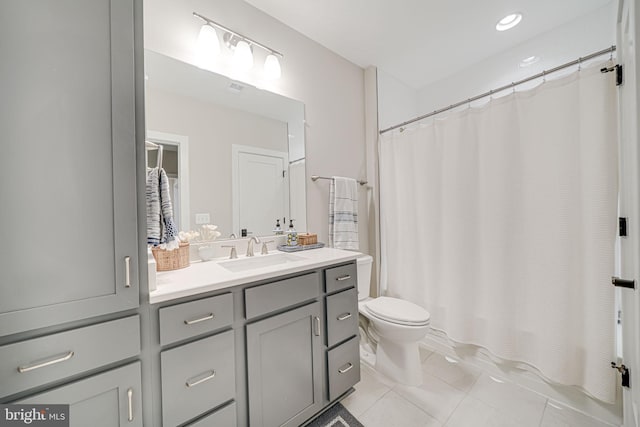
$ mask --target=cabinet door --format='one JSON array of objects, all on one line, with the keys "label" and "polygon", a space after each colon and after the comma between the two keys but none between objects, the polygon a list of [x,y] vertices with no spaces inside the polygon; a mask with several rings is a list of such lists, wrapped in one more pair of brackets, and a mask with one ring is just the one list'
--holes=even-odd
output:
[{"label": "cabinet door", "polygon": [[140,362],[132,364],[116,369],[45,392],[14,403],[27,404],[70,404],[69,413],[70,427],[116,427],[120,426],[135,427],[142,427],[141,379]]},{"label": "cabinet door", "polygon": [[255,427],[298,426],[322,408],[321,388],[322,384],[320,313],[320,303],[317,302],[252,324],[247,325],[247,354],[250,426]]},{"label": "cabinet door", "polygon": [[0,4],[0,129],[2,142],[0,146],[0,237],[0,336],[64,322],[138,307],[134,89],[133,0],[3,0]]}]

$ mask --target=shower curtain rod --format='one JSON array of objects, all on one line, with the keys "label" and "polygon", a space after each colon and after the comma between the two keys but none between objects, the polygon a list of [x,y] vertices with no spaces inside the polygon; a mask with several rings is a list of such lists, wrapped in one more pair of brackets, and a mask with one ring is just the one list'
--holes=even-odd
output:
[{"label": "shower curtain rod", "polygon": [[453,104],[448,106],[420,116],[396,125],[390,127],[380,131],[379,134],[383,134],[389,131],[394,130],[424,119],[472,102],[492,95],[502,91],[542,77],[543,78],[547,75],[575,65],[578,65],[585,61],[604,55],[608,53],[613,54],[617,46],[613,45],[609,48],[595,52],[584,57],[581,57],[576,60],[569,62],[548,70],[544,70],[540,73],[498,88]]}]

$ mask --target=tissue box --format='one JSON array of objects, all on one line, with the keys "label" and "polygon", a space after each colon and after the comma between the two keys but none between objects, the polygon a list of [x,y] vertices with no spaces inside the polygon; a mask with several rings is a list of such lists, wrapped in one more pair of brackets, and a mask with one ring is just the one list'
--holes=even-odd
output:
[{"label": "tissue box", "polygon": [[302,233],[297,235],[299,245],[309,245],[316,244],[317,242],[317,234],[313,233]]}]

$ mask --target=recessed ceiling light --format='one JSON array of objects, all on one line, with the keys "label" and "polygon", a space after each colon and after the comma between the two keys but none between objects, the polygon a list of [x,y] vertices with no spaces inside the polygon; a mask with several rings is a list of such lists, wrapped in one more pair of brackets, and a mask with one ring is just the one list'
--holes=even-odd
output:
[{"label": "recessed ceiling light", "polygon": [[505,31],[514,27],[519,24],[522,19],[522,14],[518,13],[514,13],[506,16],[499,21],[496,25],[496,30],[501,31]]},{"label": "recessed ceiling light", "polygon": [[519,67],[523,68],[526,67],[527,67],[540,61],[540,57],[536,56],[531,56],[524,59],[519,63]]}]

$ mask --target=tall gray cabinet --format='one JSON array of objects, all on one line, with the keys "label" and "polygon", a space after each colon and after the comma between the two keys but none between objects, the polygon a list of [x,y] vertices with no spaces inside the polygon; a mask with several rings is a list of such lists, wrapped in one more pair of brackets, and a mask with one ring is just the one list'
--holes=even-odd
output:
[{"label": "tall gray cabinet", "polygon": [[71,426],[142,426],[141,337],[139,306],[136,171],[136,134],[134,60],[134,20],[140,20],[139,13],[134,13],[134,0],[2,0],[0,8],[0,403],[70,403]]},{"label": "tall gray cabinet", "polygon": [[137,260],[137,234],[134,90],[134,25],[133,0],[3,0],[0,6],[0,139],[0,337],[12,334],[137,307],[139,303]]}]

